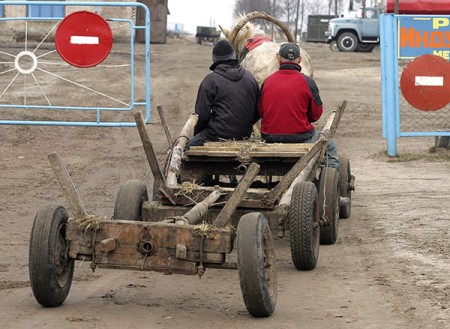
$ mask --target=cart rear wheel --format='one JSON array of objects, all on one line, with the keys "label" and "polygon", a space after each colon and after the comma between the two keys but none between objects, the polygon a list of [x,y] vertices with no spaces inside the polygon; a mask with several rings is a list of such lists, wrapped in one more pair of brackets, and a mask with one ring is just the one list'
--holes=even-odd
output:
[{"label": "cart rear wheel", "polygon": [[298,270],[310,270],[315,268],[317,263],[319,252],[319,241],[320,231],[318,211],[318,196],[316,186],[311,182],[302,182],[294,186],[289,214],[290,242],[292,259],[295,266]]},{"label": "cart rear wheel", "polygon": [[48,307],[52,307],[61,305],[67,297],[71,286],[74,268],[74,260],[69,258],[68,253],[69,246],[66,240],[66,224],[69,217],[65,207],[53,204],[43,206],[39,209],[35,217],[31,234],[29,252],[29,272],[31,287],[36,300],[42,305]]},{"label": "cart rear wheel", "polygon": [[148,201],[148,194],[146,186],[141,181],[137,180],[129,180],[122,184],[119,189],[116,198],[113,216],[113,219],[142,221],[142,208],[144,201]]},{"label": "cart rear wheel", "polygon": [[346,203],[340,204],[339,209],[340,209],[339,214],[340,218],[349,218],[351,214],[351,189],[349,184],[351,176],[351,171],[349,159],[345,157],[341,156],[340,159],[340,181],[339,186],[340,184],[340,196],[346,199]]},{"label": "cart rear wheel", "polygon": [[339,208],[339,199],[340,195],[339,190],[339,173],[335,168],[326,167],[322,169],[320,176],[319,201],[319,212],[320,218],[326,217],[329,221],[329,225],[320,227],[320,243],[327,245],[333,244],[336,242],[338,234]]},{"label": "cart rear wheel", "polygon": [[241,289],[246,307],[249,313],[255,317],[266,317],[271,315],[275,308],[277,296],[277,280],[275,266],[275,257],[273,247],[271,232],[266,218],[260,213],[248,213],[241,217],[237,229],[237,262]]}]

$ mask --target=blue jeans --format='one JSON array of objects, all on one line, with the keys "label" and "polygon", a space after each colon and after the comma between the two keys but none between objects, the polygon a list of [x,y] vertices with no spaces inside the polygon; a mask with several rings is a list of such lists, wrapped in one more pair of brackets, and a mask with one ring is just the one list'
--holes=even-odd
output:
[{"label": "blue jeans", "polygon": [[190,139],[186,145],[185,150],[187,150],[192,146],[202,146],[207,142],[213,142],[218,140],[217,138],[213,139],[214,138],[208,138],[201,132],[199,132],[199,133],[195,135]]},{"label": "blue jeans", "polygon": [[[338,155],[336,143],[331,139],[328,140],[327,148],[327,152],[325,162],[325,166],[335,168],[338,172],[339,168],[339,157]],[[311,137],[309,142],[314,143],[319,139],[320,135],[319,131],[315,131],[314,135]]]}]

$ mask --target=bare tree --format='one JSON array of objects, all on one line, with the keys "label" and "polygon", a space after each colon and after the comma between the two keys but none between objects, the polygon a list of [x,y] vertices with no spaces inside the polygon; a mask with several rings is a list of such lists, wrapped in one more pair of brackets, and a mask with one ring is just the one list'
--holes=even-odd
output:
[{"label": "bare tree", "polygon": [[[278,18],[280,17],[276,17],[283,14],[282,6],[279,5],[283,0],[236,0],[234,7],[233,14],[234,18],[237,19],[242,15],[254,11],[258,11],[266,13]],[[256,20],[256,23],[260,25],[262,29],[268,32],[271,30],[273,35],[273,30],[271,27],[271,23],[265,20]]]},{"label": "bare tree", "polygon": [[284,16],[286,22],[289,23],[294,23],[296,19],[296,7],[298,0],[281,0],[280,3],[279,7],[281,11],[281,12]]},{"label": "bare tree", "polygon": [[322,13],[326,12],[325,5],[322,1],[306,0],[306,9],[310,15],[318,15]]},{"label": "bare tree", "polygon": [[254,11],[259,11],[269,13],[271,13],[271,0],[236,0],[235,3],[233,13],[233,17],[239,19],[240,15],[248,13]]},{"label": "bare tree", "polygon": [[[259,11],[267,13],[281,20],[293,30],[296,37],[304,31],[308,15],[334,15],[338,16],[342,10],[344,0],[235,0],[235,3],[233,13],[235,19],[239,18],[239,16],[254,11]],[[272,24],[264,20],[257,20],[256,23],[260,25],[267,33],[272,33],[272,38],[274,33]]]}]

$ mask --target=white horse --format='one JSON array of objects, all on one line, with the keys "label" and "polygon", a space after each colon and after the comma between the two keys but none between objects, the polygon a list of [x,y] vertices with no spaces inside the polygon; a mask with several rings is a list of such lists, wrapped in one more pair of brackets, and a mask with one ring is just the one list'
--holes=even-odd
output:
[{"label": "white horse", "polygon": [[[279,69],[279,50],[281,43],[272,42],[267,36],[265,32],[259,26],[248,22],[253,19],[266,19],[278,25],[286,34],[288,41],[294,42],[292,35],[284,24],[280,22],[271,16],[260,12],[252,12],[242,17],[235,26],[231,32],[221,27],[223,33],[235,50],[237,56],[241,61],[241,65],[253,73],[260,86],[268,76]],[[309,76],[313,77],[313,70],[310,56],[305,50],[301,48],[301,61],[302,73]]]}]

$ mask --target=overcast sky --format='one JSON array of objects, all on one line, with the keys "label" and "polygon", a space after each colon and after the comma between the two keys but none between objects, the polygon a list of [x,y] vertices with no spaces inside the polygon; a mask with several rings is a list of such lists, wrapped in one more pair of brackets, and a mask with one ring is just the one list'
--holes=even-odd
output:
[{"label": "overcast sky", "polygon": [[221,25],[226,28],[230,28],[233,22],[232,14],[235,1],[236,0],[168,0],[168,5],[170,13],[168,17],[169,27],[173,24],[184,24],[184,31],[195,34],[197,26],[213,26],[217,27]]}]

